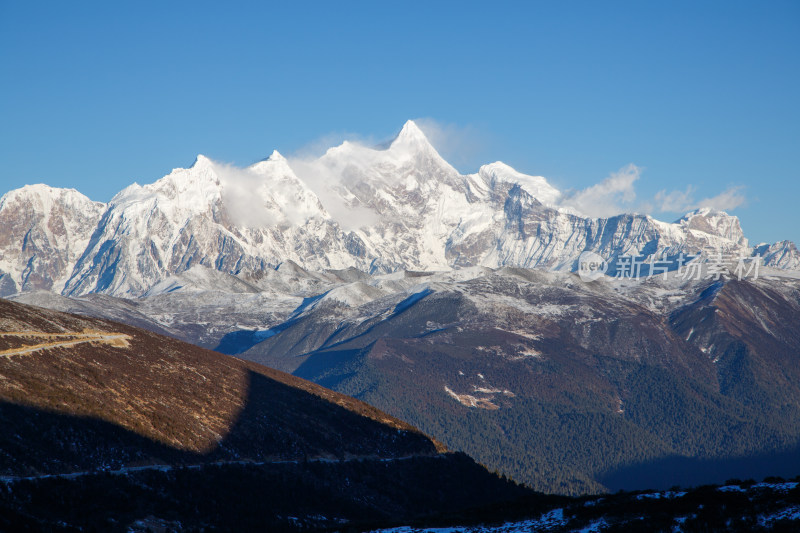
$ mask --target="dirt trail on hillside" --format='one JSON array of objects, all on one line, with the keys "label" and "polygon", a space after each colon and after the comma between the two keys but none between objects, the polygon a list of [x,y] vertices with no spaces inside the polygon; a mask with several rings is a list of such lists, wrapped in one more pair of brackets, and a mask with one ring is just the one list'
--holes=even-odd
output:
[{"label": "dirt trail on hillside", "polygon": [[28,354],[45,349],[61,347],[69,347],[78,344],[85,343],[98,342],[121,348],[127,347],[130,336],[123,334],[108,332],[87,330],[82,332],[60,333],[47,333],[31,331],[7,332],[0,332],[0,337],[18,337],[29,338],[34,340],[49,339],[50,341],[0,351],[0,357],[8,357]]}]

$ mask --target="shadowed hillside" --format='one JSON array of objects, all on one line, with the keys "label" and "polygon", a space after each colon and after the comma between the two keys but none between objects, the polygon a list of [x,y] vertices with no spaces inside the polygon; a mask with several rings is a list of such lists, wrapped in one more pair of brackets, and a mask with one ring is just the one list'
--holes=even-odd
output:
[{"label": "shadowed hillside", "polygon": [[416,429],[365,404],[286,374],[109,321],[81,318],[0,300],[0,443],[0,525],[9,530],[25,527],[70,530],[71,526],[121,531],[138,521],[179,522],[185,527],[300,529],[372,523],[384,524],[516,498],[526,491],[489,473],[466,456],[450,453]]}]

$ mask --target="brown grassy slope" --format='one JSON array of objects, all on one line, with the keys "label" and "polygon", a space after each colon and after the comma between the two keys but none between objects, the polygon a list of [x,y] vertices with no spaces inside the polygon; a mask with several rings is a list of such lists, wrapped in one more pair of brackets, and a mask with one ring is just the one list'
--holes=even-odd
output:
[{"label": "brown grassy slope", "polygon": [[[95,342],[49,347],[22,355],[0,356],[0,401],[3,405],[33,408],[47,412],[105,421],[168,447],[215,459],[236,458],[289,458],[324,456],[435,454],[441,447],[409,425],[355,399],[331,391],[291,375],[122,324],[61,313],[0,299],[0,352],[26,344],[41,344],[43,336],[3,336],[2,332],[75,333],[90,331],[127,335],[127,343]],[[14,435],[14,427],[6,427],[6,435]],[[46,337],[46,342],[58,342],[57,337]]]}]

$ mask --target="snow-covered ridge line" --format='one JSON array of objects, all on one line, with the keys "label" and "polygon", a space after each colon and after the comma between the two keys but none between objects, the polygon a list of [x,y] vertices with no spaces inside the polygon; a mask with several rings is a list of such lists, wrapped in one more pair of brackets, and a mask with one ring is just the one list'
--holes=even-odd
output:
[{"label": "snow-covered ridge line", "polygon": [[408,121],[393,142],[374,149],[346,142],[311,161],[288,160],[277,152],[244,170],[216,162],[200,154],[190,169],[178,168],[152,184],[128,186],[106,204],[92,202],[76,191],[36,185],[12,191],[0,198],[0,296],[42,289],[73,296],[96,292],[122,296],[141,296],[169,278],[198,265],[246,278],[290,262],[308,271],[354,268],[372,274],[408,270],[449,270],[474,266],[497,267],[512,266],[574,272],[579,255],[588,249],[610,260],[628,254],[693,253],[707,248],[738,255],[762,254],[766,265],[783,269],[800,269],[800,254],[792,242],[750,247],[735,216],[707,209],[694,211],[674,223],[660,222],[648,216],[625,214],[607,218],[587,218],[559,206],[562,193],[540,176],[527,176],[500,162],[484,165],[476,174],[462,175],[441,157],[413,121]]}]

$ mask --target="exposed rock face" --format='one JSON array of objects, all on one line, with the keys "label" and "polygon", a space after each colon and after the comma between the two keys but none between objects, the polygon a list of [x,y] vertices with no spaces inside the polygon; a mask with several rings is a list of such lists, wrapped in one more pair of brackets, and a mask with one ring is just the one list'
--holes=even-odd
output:
[{"label": "exposed rock face", "polygon": [[[476,174],[461,175],[440,156],[413,122],[408,122],[394,141],[383,147],[370,148],[346,142],[313,161],[288,161],[278,153],[246,169],[232,168],[199,156],[191,169],[178,169],[149,186],[132,185],[116,195],[108,205],[94,203],[74,191],[35,186],[12,191],[0,200],[0,250],[0,295],[43,288],[71,296],[94,292],[139,297],[161,281],[199,264],[230,274],[248,276],[290,261],[310,271],[354,267],[373,274],[403,270],[438,270],[480,265],[494,268],[503,266],[536,267],[555,270],[574,270],[580,253],[591,249],[611,261],[622,255],[689,254],[705,250],[748,256],[752,254],[736,217],[707,209],[696,210],[671,225],[643,215],[625,214],[608,218],[589,218],[557,206],[561,193],[541,177],[524,175],[499,161],[482,167]],[[765,248],[771,266],[800,269],[800,255],[790,242]]]},{"label": "exposed rock face", "polygon": [[92,201],[75,190],[51,188],[45,185],[31,185],[10,192],[0,199],[0,297],[20,291],[43,290],[61,291],[83,253],[105,209],[105,204]]},{"label": "exposed rock face", "polygon": [[756,254],[761,255],[764,259],[764,264],[772,267],[790,270],[800,270],[800,253],[797,248],[796,244],[790,241],[782,241],[772,245],[764,244],[757,245],[754,249]]}]

